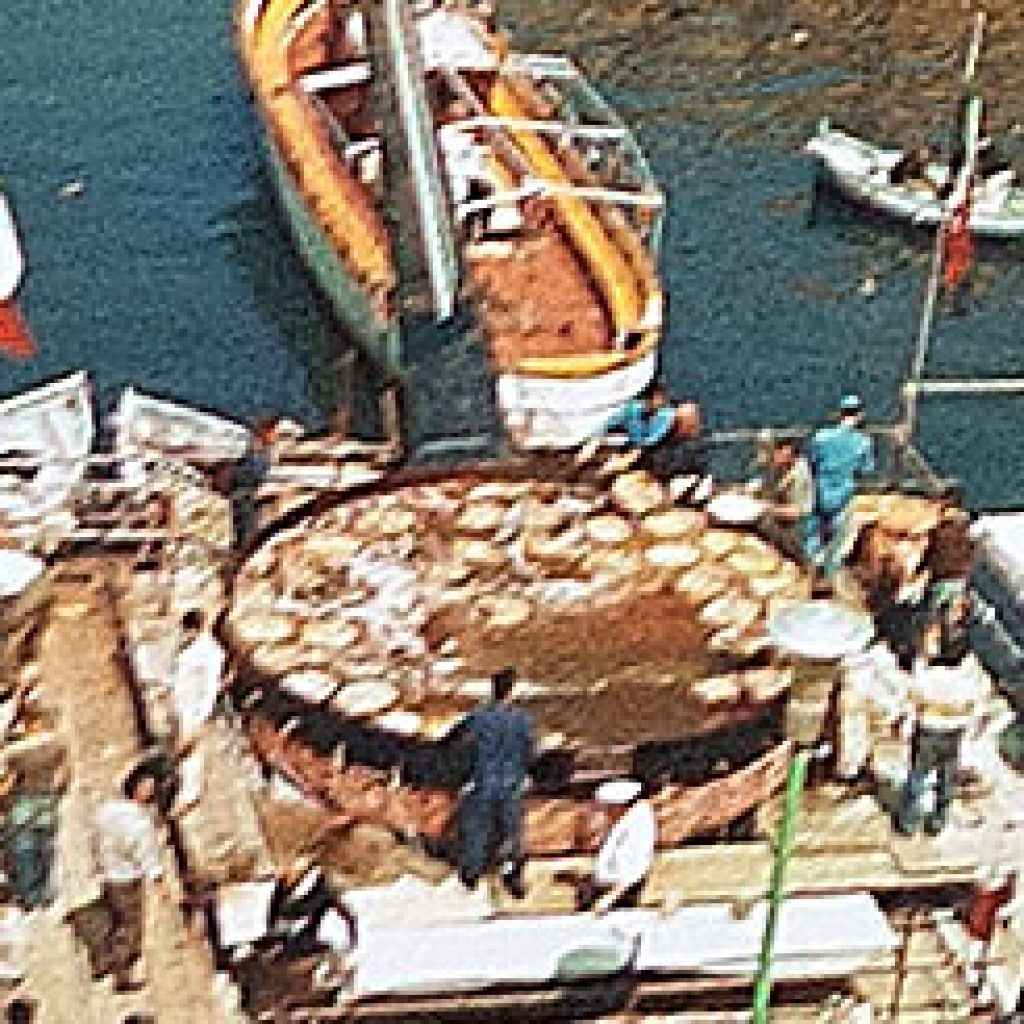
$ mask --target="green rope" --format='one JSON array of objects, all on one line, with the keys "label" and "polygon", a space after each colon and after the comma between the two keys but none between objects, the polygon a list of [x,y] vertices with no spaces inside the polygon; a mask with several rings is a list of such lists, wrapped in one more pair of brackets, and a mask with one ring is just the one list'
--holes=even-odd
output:
[{"label": "green rope", "polygon": [[769,895],[768,913],[763,934],[754,989],[753,1014],[753,1024],[768,1024],[771,986],[771,964],[779,911],[782,903],[785,872],[792,852],[808,763],[813,753],[811,750],[799,750],[789,764],[784,807],[779,829]]}]

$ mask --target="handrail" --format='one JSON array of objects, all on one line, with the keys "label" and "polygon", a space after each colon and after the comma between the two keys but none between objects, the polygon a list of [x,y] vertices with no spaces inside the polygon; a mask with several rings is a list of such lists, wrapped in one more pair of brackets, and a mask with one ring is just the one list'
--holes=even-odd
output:
[{"label": "handrail", "polygon": [[[932,261],[919,326],[917,339],[907,383],[918,382],[924,370],[938,296],[946,239],[953,212],[967,201],[977,155],[977,144],[981,110],[981,97],[974,96],[970,99],[966,118],[965,159],[936,231]],[[978,12],[965,66],[965,85],[969,87],[973,80],[985,23],[985,12]],[[904,402],[903,421],[908,437],[912,435],[916,425],[917,399],[918,391],[903,389]]]},{"label": "handrail", "polygon": [[629,137],[629,130],[623,125],[582,125],[558,121],[488,115],[481,115],[453,122],[445,126],[444,131],[469,131],[492,128],[531,131],[537,133],[551,133],[563,136],[604,139],[620,139]]},{"label": "handrail", "polygon": [[482,198],[461,203],[456,207],[456,219],[461,222],[476,213],[488,210],[500,205],[514,203],[537,196],[569,196],[590,201],[659,209],[665,208],[665,197],[659,193],[640,193],[621,190],[558,183],[531,177],[526,183],[518,188],[499,191]]}]

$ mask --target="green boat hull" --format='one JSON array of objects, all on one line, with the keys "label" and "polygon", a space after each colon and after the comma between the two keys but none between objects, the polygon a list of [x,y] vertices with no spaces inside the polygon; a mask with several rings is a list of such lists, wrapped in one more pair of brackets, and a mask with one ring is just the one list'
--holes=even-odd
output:
[{"label": "green boat hull", "polygon": [[328,299],[336,316],[359,345],[383,370],[392,375],[401,375],[403,370],[400,332],[397,317],[388,322],[382,319],[373,307],[366,292],[339,258],[326,235],[297,190],[281,156],[271,140],[264,138],[265,150],[275,189],[299,253],[321,291]]}]

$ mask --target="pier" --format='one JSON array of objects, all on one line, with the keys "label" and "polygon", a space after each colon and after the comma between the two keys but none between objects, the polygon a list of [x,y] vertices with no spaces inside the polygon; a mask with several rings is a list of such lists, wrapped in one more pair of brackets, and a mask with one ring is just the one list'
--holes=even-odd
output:
[{"label": "pier", "polygon": [[[104,532],[93,523],[86,554],[59,554],[53,562],[51,603],[38,641],[39,697],[54,714],[56,740],[66,751],[70,779],[60,805],[58,902],[25,920],[30,938],[21,990],[43,998],[45,1022],[74,1019],[101,1024],[132,1011],[149,1011],[160,1022],[320,1021],[413,1018],[475,1020],[495,1014],[537,1019],[584,1014],[617,1020],[729,1021],[747,1020],[752,979],[745,972],[624,977],[593,990],[549,984],[449,995],[394,996],[325,1003],[300,987],[274,1010],[265,995],[246,1007],[250,976],[217,944],[216,910],[234,891],[264,884],[295,850],[295,826],[312,835],[328,827],[337,813],[281,793],[280,777],[268,785],[237,717],[219,715],[205,727],[200,742],[207,765],[201,799],[185,815],[162,822],[169,896],[148,901],[146,956],[150,981],[140,993],[115,994],[107,981],[94,981],[71,921],[97,892],[89,848],[90,816],[98,801],[111,793],[120,770],[162,740],[158,673],[143,648],[161,639],[173,641],[179,623],[173,607],[158,612],[154,599],[167,585],[182,538],[167,526],[134,535]],[[832,992],[871,1004],[878,1022],[921,1024],[965,1019],[972,1002],[958,948],[957,926],[945,909],[968,897],[986,860],[1000,843],[1003,857],[1019,857],[1019,809],[1024,783],[1008,769],[995,791],[962,793],[948,832],[936,840],[894,838],[887,813],[868,793],[836,783],[814,786],[805,799],[787,872],[786,903],[868,897],[884,910],[897,939],[892,949],[873,956],[840,979],[783,978],[776,984],[772,1019],[793,1024],[820,1019],[821,1007]],[[746,920],[767,893],[775,859],[780,803],[776,798],[758,806],[741,840],[718,838],[660,852],[640,908],[661,920],[723,906],[737,923]],[[588,867],[589,856],[536,855],[527,864],[527,900],[515,901],[495,890],[487,894],[490,922],[557,920],[572,909],[572,892],[561,879]],[[214,575],[200,590],[212,610],[223,600]],[[381,832],[377,839],[400,860],[403,842]],[[991,951],[996,966],[1015,956],[1012,944]]]}]

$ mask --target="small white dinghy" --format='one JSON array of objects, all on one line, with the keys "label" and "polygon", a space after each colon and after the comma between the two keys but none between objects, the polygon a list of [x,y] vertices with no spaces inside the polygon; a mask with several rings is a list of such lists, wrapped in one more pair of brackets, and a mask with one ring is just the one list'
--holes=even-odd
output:
[{"label": "small white dinghy", "polygon": [[[49,550],[75,528],[74,502],[77,489],[85,475],[95,433],[93,400],[87,372],[78,372],[62,379],[34,388],[0,402],[0,457],[14,460],[14,464],[6,462],[0,472],[0,523],[8,534],[26,547]],[[38,464],[32,475],[24,476],[34,461]]]},{"label": "small white dinghy", "polygon": [[25,260],[12,210],[5,195],[0,190],[0,302],[11,300],[21,284],[25,269]]},{"label": "small white dinghy", "polygon": [[245,426],[224,416],[196,409],[184,404],[154,397],[128,387],[123,393],[114,415],[116,427],[115,449],[123,457],[137,456],[141,451],[168,456],[187,454],[190,460],[204,462],[235,461],[244,455],[249,439],[249,431]]},{"label": "small white dinghy", "polygon": [[[846,197],[891,216],[922,225],[936,226],[945,214],[946,203],[935,194],[948,178],[948,167],[941,164],[929,164],[926,174],[934,189],[919,181],[896,184],[890,180],[891,172],[904,155],[904,150],[883,148],[841,130],[832,128],[826,119],[820,124],[816,135],[807,142],[804,149],[819,165],[827,181]],[[1012,172],[1003,172],[975,185],[970,226],[975,235],[997,238],[1010,238],[1024,235],[1024,189],[1014,184]]]}]

